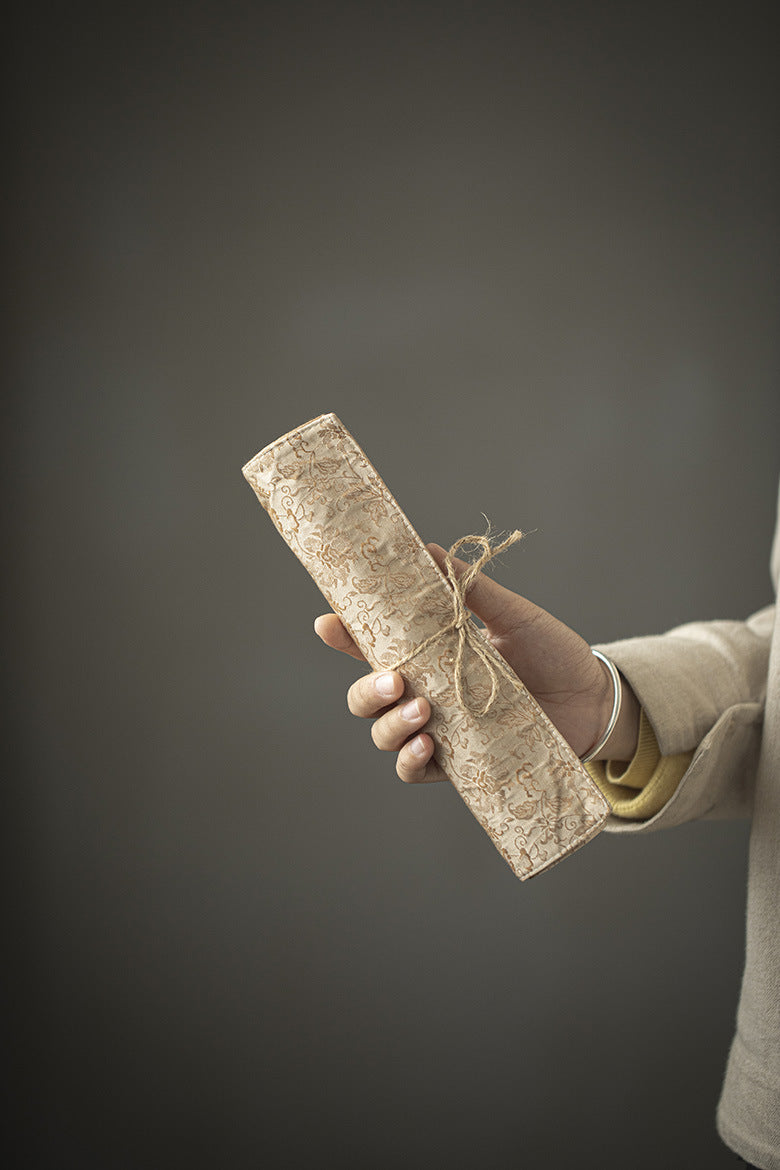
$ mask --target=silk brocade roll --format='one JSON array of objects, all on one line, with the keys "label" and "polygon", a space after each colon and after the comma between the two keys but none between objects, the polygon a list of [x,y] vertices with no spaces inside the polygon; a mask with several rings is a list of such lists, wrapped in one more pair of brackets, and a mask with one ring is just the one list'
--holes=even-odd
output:
[{"label": "silk brocade roll", "polygon": [[[244,475],[284,540],[303,564],[374,670],[389,669],[453,621],[453,589],[364,452],[337,416],[327,412],[282,436],[245,464]],[[398,668],[406,683],[405,698],[425,696],[431,704],[431,716],[424,730],[434,738],[436,760],[515,874],[522,880],[544,871],[598,834],[609,813],[609,805],[575,754],[477,624],[469,619],[469,639],[476,639],[495,664],[499,690],[487,714],[476,715],[459,702],[454,681],[454,666],[459,637],[458,629],[447,630]],[[462,663],[463,689],[476,709],[484,706],[493,685],[485,666],[466,640]]]}]

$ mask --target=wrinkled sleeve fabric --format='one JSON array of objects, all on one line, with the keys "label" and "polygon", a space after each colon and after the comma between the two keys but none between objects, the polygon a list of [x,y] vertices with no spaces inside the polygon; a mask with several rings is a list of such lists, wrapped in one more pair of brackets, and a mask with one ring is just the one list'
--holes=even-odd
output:
[{"label": "wrinkled sleeve fabric", "polygon": [[744,621],[691,622],[661,635],[633,638],[596,647],[612,659],[633,689],[655,737],[661,757],[678,757],[691,752],[689,764],[660,809],[644,819],[632,819],[612,813],[603,827],[610,832],[648,832],[700,818],[732,818],[750,815],[763,721],[771,637],[776,606],[770,604]]}]

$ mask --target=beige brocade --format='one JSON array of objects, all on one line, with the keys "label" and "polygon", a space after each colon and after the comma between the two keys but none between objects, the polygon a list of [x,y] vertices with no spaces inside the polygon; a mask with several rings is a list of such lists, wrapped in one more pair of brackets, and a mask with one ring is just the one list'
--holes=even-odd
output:
[{"label": "beige brocade", "polygon": [[[265,447],[242,471],[278,530],[346,626],[373,669],[389,668],[453,620],[452,588],[370,461],[334,413],[320,415]],[[401,667],[408,697],[427,696],[433,711],[425,729],[433,736],[437,761],[516,875],[523,880],[545,870],[598,834],[610,812],[607,802],[575,754],[471,618],[469,637],[477,637],[498,668],[499,691],[487,715],[474,715],[458,702],[452,677],[459,632],[451,628]],[[492,686],[484,666],[467,642],[463,665],[464,687],[477,705],[484,705]]]}]

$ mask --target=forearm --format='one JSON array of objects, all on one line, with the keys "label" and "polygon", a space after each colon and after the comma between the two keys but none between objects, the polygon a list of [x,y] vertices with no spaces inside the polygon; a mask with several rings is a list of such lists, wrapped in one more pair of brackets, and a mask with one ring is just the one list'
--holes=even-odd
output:
[{"label": "forearm", "polygon": [[[617,664],[626,683],[631,711],[637,703],[641,724],[639,747],[626,767],[625,740],[616,733],[589,768],[613,808],[613,816],[605,827],[614,831],[644,831],[705,816],[744,816],[749,810],[763,716],[769,647],[774,618],[774,607],[767,607],[744,622],[693,622],[662,635],[628,640],[599,648]],[[626,714],[627,727],[632,733],[634,716]]]}]

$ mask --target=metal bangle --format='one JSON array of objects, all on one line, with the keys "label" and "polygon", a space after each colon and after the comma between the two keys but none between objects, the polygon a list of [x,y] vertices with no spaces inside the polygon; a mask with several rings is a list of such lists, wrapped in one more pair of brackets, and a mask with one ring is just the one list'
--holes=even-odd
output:
[{"label": "metal bangle", "polygon": [[580,757],[582,763],[586,763],[590,761],[598,754],[608,741],[618,721],[622,704],[622,685],[619,673],[613,662],[598,650],[592,648],[592,654],[605,664],[610,674],[613,685],[613,704],[611,714],[604,732],[593,748],[586,754]]}]

